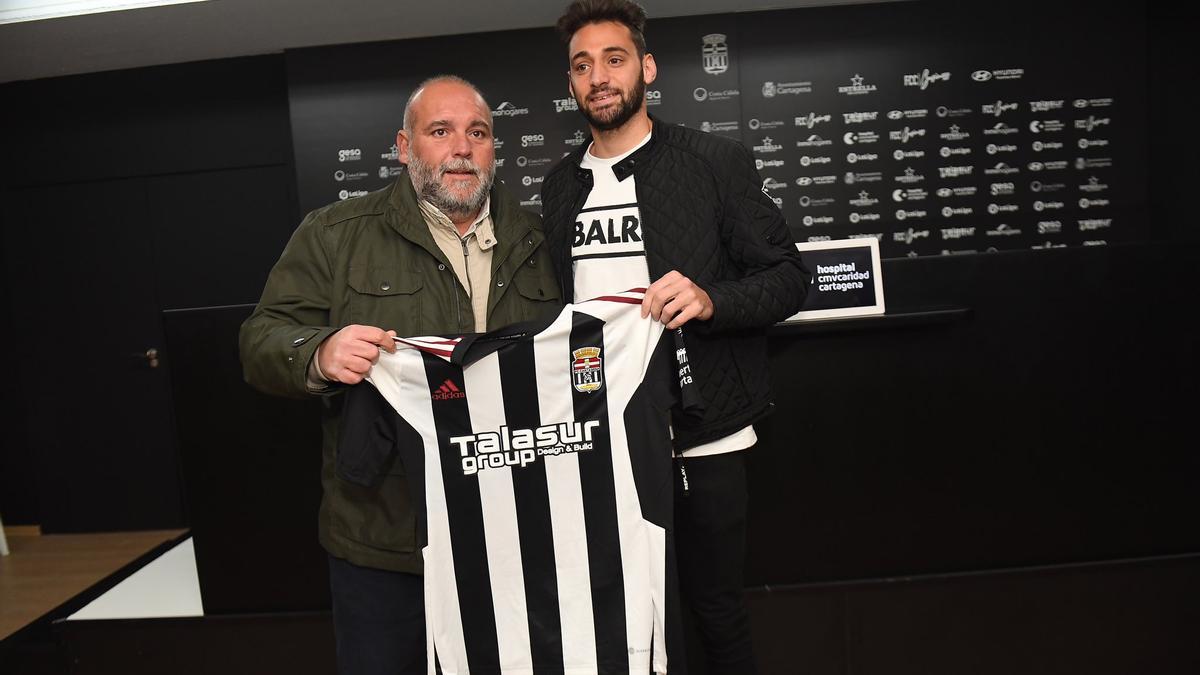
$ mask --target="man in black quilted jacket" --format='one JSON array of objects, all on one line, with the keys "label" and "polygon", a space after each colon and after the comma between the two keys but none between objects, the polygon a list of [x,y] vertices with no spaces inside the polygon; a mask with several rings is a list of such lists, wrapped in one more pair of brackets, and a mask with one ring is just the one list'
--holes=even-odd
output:
[{"label": "man in black quilted jacket", "polygon": [[766,193],[748,150],[737,142],[652,119],[645,110],[645,87],[658,76],[654,57],[646,52],[643,9],[629,0],[576,0],[556,24],[568,46],[569,88],[591,129],[592,143],[555,165],[542,186],[544,228],[564,298],[584,299],[631,288],[647,287],[642,311],[672,329],[683,325],[692,373],[706,405],[698,417],[672,410],[672,429],[677,455],[675,531],[683,596],[697,619],[710,673],[755,673],[747,614],[742,597],[747,499],[743,451],[757,443],[753,423],[771,411],[765,328],[800,310],[810,278],[797,253],[784,218]]}]

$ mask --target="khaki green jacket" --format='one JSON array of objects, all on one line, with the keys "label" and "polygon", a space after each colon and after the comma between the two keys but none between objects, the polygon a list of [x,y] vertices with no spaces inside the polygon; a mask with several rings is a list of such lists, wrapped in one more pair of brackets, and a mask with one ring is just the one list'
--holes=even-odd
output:
[{"label": "khaki green jacket", "polygon": [[[299,398],[312,395],[307,388],[307,370],[319,343],[340,328],[354,323],[396,330],[400,336],[473,333],[473,315],[469,297],[432,237],[420,213],[409,177],[403,174],[391,187],[312,211],[299,226],[269,276],[259,304],[240,329],[240,350],[246,382],[266,393]],[[392,465],[377,483],[366,488],[337,478],[335,470],[342,387],[336,385],[324,393],[322,499],[319,516],[319,541],[332,555],[362,566],[414,573],[423,571],[416,541],[415,514],[401,465]],[[503,186],[498,184],[491,193],[491,214],[497,239],[493,253],[487,317],[488,329],[541,317],[560,308],[559,293],[537,215],[524,211]]]}]

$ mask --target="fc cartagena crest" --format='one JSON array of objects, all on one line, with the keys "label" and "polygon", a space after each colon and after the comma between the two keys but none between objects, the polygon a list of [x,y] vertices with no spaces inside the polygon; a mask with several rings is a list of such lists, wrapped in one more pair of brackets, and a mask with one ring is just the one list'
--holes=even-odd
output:
[{"label": "fc cartagena crest", "polygon": [[603,385],[601,349],[596,347],[585,347],[573,351],[572,376],[575,389],[583,393],[590,393],[600,389]]},{"label": "fc cartagena crest", "polygon": [[725,43],[726,35],[716,33],[703,36],[702,58],[704,72],[714,75],[718,75],[727,71],[729,66],[728,53],[728,48]]}]

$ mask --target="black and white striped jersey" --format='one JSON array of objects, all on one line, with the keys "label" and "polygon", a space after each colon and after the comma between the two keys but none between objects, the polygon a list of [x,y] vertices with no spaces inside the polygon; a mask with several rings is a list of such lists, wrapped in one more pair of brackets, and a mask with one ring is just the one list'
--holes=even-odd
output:
[{"label": "black and white striped jersey", "polygon": [[639,317],[643,288],[568,306],[549,322],[478,336],[397,339],[397,353],[381,355],[369,378],[379,394],[364,385],[351,390],[344,413],[340,462],[350,475],[371,448],[396,448],[414,494],[425,566],[425,589],[430,671],[453,675],[567,673],[666,673],[667,622],[674,619],[675,588],[669,559],[672,492],[668,411],[681,392],[675,382],[688,379],[685,354],[656,321]]}]

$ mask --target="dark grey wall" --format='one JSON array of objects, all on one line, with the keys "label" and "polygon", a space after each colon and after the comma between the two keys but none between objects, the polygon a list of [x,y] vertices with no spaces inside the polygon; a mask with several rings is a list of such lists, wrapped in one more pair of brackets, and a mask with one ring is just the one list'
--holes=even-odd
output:
[{"label": "dark grey wall", "polygon": [[[15,330],[3,331],[15,386],[5,389],[8,437],[1,460],[0,509],[8,523],[40,523],[46,532],[110,530],[176,526],[186,523],[186,506],[181,499],[173,413],[168,387],[170,355],[164,350],[161,313],[163,309],[252,302],[296,221],[291,145],[282,57],[263,57],[153,68],[10,84],[2,87],[7,105],[2,112],[4,216],[5,313]],[[152,370],[139,354],[152,347],[161,351],[160,367]]]}]

